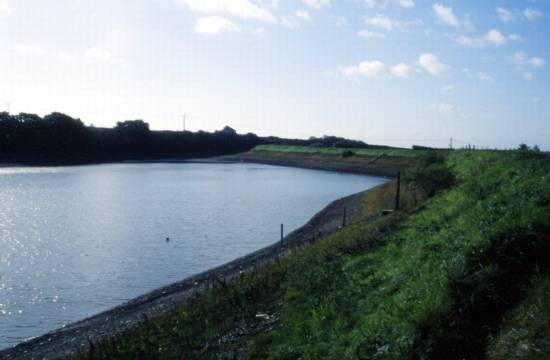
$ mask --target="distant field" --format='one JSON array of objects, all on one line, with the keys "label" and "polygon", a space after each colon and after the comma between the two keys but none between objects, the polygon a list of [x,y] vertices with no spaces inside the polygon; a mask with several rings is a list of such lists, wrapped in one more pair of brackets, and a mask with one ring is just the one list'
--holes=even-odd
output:
[{"label": "distant field", "polygon": [[328,148],[318,147],[296,146],[270,145],[260,145],[251,150],[251,152],[271,152],[288,153],[311,154],[331,155],[336,156],[341,156],[343,152],[349,150],[353,151],[356,156],[376,156],[405,157],[416,157],[426,153],[426,150],[399,149],[367,149],[353,148],[349,149],[341,148]]}]

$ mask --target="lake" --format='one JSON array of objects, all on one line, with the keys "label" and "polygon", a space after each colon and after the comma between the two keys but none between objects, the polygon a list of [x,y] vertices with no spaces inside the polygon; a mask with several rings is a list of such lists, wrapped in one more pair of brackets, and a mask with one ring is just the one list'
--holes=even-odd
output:
[{"label": "lake", "polygon": [[386,181],[382,178],[257,164],[229,164],[167,163],[161,164],[113,164],[86,166],[40,168],[26,167],[0,167],[0,350],[105,310],[152,290],[221,264],[278,241],[281,223],[285,223],[285,231],[296,229],[305,223],[332,200],[376,186]]}]

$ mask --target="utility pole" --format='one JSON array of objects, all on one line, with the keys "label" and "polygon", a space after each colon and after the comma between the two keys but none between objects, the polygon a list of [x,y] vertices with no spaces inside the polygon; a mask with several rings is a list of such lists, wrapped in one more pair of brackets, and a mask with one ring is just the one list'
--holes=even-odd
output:
[{"label": "utility pole", "polygon": [[183,118],[183,132],[187,131],[186,130],[186,116],[184,113]]},{"label": "utility pole", "polygon": [[453,138],[451,137],[450,139],[449,148],[452,149],[453,149]]},{"label": "utility pole", "polygon": [[395,204],[395,211],[399,210],[400,206],[400,196],[401,178],[401,173],[399,172],[397,172],[397,178]]}]

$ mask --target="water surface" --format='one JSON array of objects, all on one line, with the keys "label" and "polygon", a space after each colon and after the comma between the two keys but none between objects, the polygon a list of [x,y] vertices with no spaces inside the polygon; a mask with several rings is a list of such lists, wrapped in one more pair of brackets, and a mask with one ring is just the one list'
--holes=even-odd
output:
[{"label": "water surface", "polygon": [[154,289],[229,261],[277,241],[282,222],[289,231],[302,225],[332,200],[381,184],[385,179],[373,177],[255,164],[111,164],[105,165],[45,168],[14,167],[0,168],[0,349],[7,347],[110,308]]}]

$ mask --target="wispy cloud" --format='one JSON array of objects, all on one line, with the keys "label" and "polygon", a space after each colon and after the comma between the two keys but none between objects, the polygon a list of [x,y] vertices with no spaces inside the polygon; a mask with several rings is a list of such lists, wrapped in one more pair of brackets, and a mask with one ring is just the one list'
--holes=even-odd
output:
[{"label": "wispy cloud", "polygon": [[45,53],[45,49],[41,47],[36,45],[26,44],[23,44],[15,46],[14,50],[21,53],[36,54],[41,54]]},{"label": "wispy cloud", "polygon": [[310,7],[315,9],[319,10],[329,5],[330,1],[331,0],[303,0],[304,3]]},{"label": "wispy cloud", "polygon": [[431,75],[437,75],[444,71],[446,67],[438,58],[435,54],[427,53],[426,54],[422,54],[419,58],[418,62],[421,67]]},{"label": "wispy cloud", "polygon": [[438,3],[433,5],[433,9],[438,20],[443,24],[458,28],[461,26],[460,22],[457,17],[454,13],[452,7],[447,7],[443,5]]},{"label": "wispy cloud", "polygon": [[405,8],[413,8],[415,5],[414,0],[364,0],[365,4],[371,9],[377,8],[382,9],[386,9],[390,3],[392,3],[398,6]]},{"label": "wispy cloud", "polygon": [[68,65],[72,65],[76,63],[76,59],[75,56],[69,53],[65,52],[59,52],[57,55],[58,59],[63,63]]},{"label": "wispy cloud", "polygon": [[407,8],[411,8],[415,5],[413,0],[399,0],[398,3],[403,7]]},{"label": "wispy cloud", "polygon": [[87,50],[85,54],[86,59],[93,62],[98,62],[105,63],[118,66],[124,66],[128,64],[125,60],[119,57],[115,56],[109,51],[105,49],[97,47],[94,47]]},{"label": "wispy cloud", "polygon": [[507,9],[506,8],[498,7],[497,6],[496,11],[498,16],[502,22],[507,23],[513,21],[514,17],[513,13]]},{"label": "wispy cloud", "polygon": [[349,77],[359,76],[370,77],[376,77],[399,78],[406,79],[413,75],[415,71],[413,67],[405,63],[401,63],[391,66],[386,65],[384,62],[377,60],[365,60],[356,65],[342,67],[339,69],[342,74]]},{"label": "wispy cloud", "polygon": [[401,78],[408,78],[412,75],[414,71],[412,67],[409,65],[404,63],[400,63],[390,68],[390,72],[393,76]]},{"label": "wispy cloud", "polygon": [[188,7],[193,11],[205,13],[223,13],[244,19],[251,19],[273,23],[276,23],[276,17],[268,10],[255,4],[248,0],[178,0],[179,3]]},{"label": "wispy cloud", "polygon": [[494,80],[491,76],[486,73],[480,71],[476,72],[473,72],[468,69],[463,69],[463,73],[465,74],[467,78],[474,80],[476,80],[486,82],[490,82],[490,83],[494,82]]},{"label": "wispy cloud", "polygon": [[385,34],[381,32],[365,30],[362,30],[358,32],[358,34],[359,36],[366,39],[381,39],[386,37],[386,35]]},{"label": "wispy cloud", "polygon": [[8,1],[6,0],[0,0],[0,16],[5,16],[10,15],[12,11]]},{"label": "wispy cloud", "polygon": [[444,102],[440,102],[440,103],[433,104],[432,103],[430,107],[432,111],[445,114],[448,114],[454,111],[454,106],[448,103]]},{"label": "wispy cloud", "polygon": [[392,31],[398,29],[404,30],[405,29],[413,26],[422,24],[422,21],[420,19],[416,19],[409,21],[404,21],[396,20],[384,15],[376,14],[375,16],[369,17],[364,20],[366,24],[371,27],[388,31]]},{"label": "wispy cloud", "polygon": [[397,25],[395,22],[388,17],[380,14],[375,15],[377,16],[371,17],[366,19],[366,23],[370,26],[378,28],[381,28],[386,30],[389,31],[393,30]]},{"label": "wispy cloud", "polygon": [[311,22],[312,20],[310,15],[308,11],[304,10],[297,10],[295,14],[296,14],[296,17],[302,20],[307,22]]},{"label": "wispy cloud", "polygon": [[543,13],[540,11],[536,9],[530,8],[528,8],[523,11],[523,14],[527,20],[532,21],[534,21],[541,17],[542,17]]},{"label": "wispy cloud", "polygon": [[387,74],[387,70],[386,65],[382,62],[378,60],[365,60],[356,65],[344,67],[340,69],[343,74],[347,76],[361,76],[372,77],[381,76]]},{"label": "wispy cloud", "polygon": [[525,8],[523,11],[518,9],[509,9],[501,7],[497,7],[495,10],[500,20],[504,23],[509,23],[518,20],[528,21],[533,22],[540,18],[544,15],[542,11],[532,8]]},{"label": "wispy cloud", "polygon": [[499,30],[495,29],[491,29],[484,36],[480,37],[474,37],[462,35],[456,38],[457,43],[463,46],[472,47],[482,47],[490,45],[496,46],[500,46],[505,44],[510,41],[517,42],[522,41],[521,36],[514,34],[506,35],[502,34]]},{"label": "wispy cloud", "polygon": [[523,78],[527,80],[532,80],[534,77],[532,70],[535,70],[544,66],[545,62],[542,58],[538,57],[530,57],[525,53],[521,51],[517,51],[511,58],[516,67],[516,71],[522,73]]},{"label": "wispy cloud", "polygon": [[213,35],[219,34],[223,32],[239,32],[240,28],[237,26],[230,20],[226,18],[218,16],[209,16],[205,17],[202,17],[198,19],[193,29],[195,33]]}]

